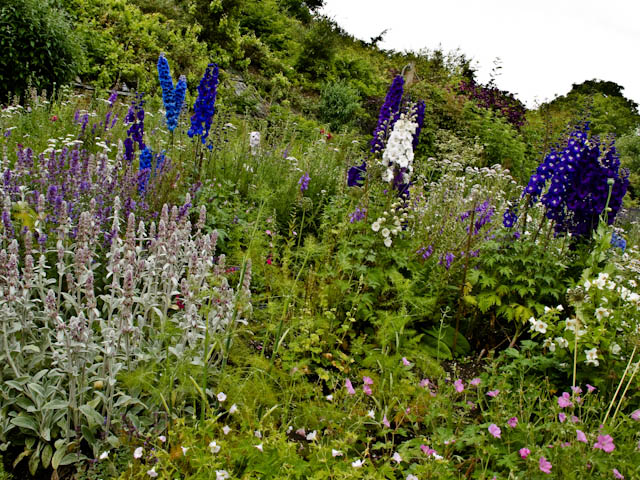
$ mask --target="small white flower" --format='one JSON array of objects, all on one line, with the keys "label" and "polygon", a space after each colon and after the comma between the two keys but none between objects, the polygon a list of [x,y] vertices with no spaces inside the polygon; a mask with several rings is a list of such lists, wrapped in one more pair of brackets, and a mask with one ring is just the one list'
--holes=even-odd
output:
[{"label": "small white flower", "polygon": [[585,363],[588,365],[590,364],[596,366],[596,368],[599,364],[599,363],[597,355],[597,348],[595,347],[593,348],[588,350],[584,350],[586,357]]},{"label": "small white flower", "polygon": [[613,343],[611,346],[611,353],[614,355],[618,355],[621,351],[621,347],[617,343]]},{"label": "small white flower", "polygon": [[380,229],[380,224],[378,219],[377,221],[372,224],[372,229],[374,232],[378,232]]},{"label": "small white flower", "polygon": [[340,451],[335,449],[332,449],[332,457],[336,457],[343,456],[343,452]]},{"label": "small white flower", "polygon": [[219,402],[223,402],[225,401],[227,397],[225,393],[223,392],[221,392],[217,394],[217,399]]},{"label": "small white flower", "polygon": [[603,318],[607,318],[609,317],[611,312],[607,309],[602,307],[598,307],[595,311],[595,315],[598,321],[602,321]]},{"label": "small white flower", "polygon": [[362,467],[365,461],[366,460],[359,460],[361,459],[354,461],[351,464],[353,468],[358,468]]},{"label": "small white flower", "polygon": [[334,395],[330,394],[326,396],[326,399],[329,401],[333,401],[333,396]]},{"label": "small white flower", "polygon": [[227,425],[225,425],[222,429],[222,430],[224,434],[224,435],[228,435],[231,430],[231,428]]},{"label": "small white flower", "polygon": [[390,233],[390,230],[386,227],[382,229],[381,234],[384,238],[385,238],[389,237]]},{"label": "small white flower", "polygon": [[261,443],[258,445],[253,446],[261,452],[263,452],[263,443]]},{"label": "small white flower", "polygon": [[134,450],[133,458],[134,457],[135,459],[139,459],[142,457],[143,453],[143,447],[139,447]]},{"label": "small white flower", "polygon": [[166,436],[162,435],[161,434],[158,438],[158,439],[161,443],[165,443],[166,441]]},{"label": "small white flower", "polygon": [[399,453],[397,452],[395,452],[392,457],[391,459],[397,463],[401,463],[403,460]]},{"label": "small white flower", "polygon": [[388,237],[384,239],[384,244],[386,247],[390,247],[392,244],[392,239],[389,237]]},{"label": "small white flower", "polygon": [[262,435],[260,431],[256,430],[255,432],[254,430],[254,436],[257,438],[261,439],[262,437]]},{"label": "small white flower", "polygon": [[152,478],[156,478],[158,475],[158,474],[155,470],[155,465],[154,467],[146,472],[148,476]]},{"label": "small white flower", "polygon": [[317,431],[315,429],[314,431],[306,435],[306,439],[309,441],[313,441],[316,440],[317,435]]},{"label": "small white flower", "polygon": [[419,480],[418,477],[412,474],[409,474],[406,479],[407,480]]},{"label": "small white flower", "polygon": [[368,411],[367,416],[372,419],[375,419],[375,411],[373,409]]},{"label": "small white flower", "polygon": [[100,460],[104,460],[108,458],[109,454],[109,452],[107,451],[105,451],[101,453],[99,457]]},{"label": "small white flower", "polygon": [[558,311],[562,311],[564,310],[563,305],[562,306],[561,304],[556,307],[556,308]]},{"label": "small white flower", "polygon": [[230,478],[230,477],[229,473],[225,470],[216,470],[216,480],[226,480]]},{"label": "small white flower", "polygon": [[184,457],[185,455],[186,457],[187,451],[188,451],[190,447],[187,447],[181,446],[182,452]]},{"label": "small white flower", "polygon": [[237,413],[238,409],[237,405],[235,404],[234,404],[230,407],[229,412],[229,413],[233,415],[233,414]]},{"label": "small white flower", "polygon": [[212,441],[209,443],[209,447],[212,453],[215,454],[219,452],[221,448],[217,443],[216,441]]},{"label": "small white flower", "polygon": [[548,326],[544,321],[540,320],[536,320],[531,327],[530,330],[544,334],[545,334]]}]

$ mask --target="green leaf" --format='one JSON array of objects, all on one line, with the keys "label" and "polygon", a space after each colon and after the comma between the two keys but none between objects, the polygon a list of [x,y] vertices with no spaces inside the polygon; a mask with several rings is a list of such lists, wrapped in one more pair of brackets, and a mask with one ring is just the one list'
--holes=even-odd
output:
[{"label": "green leaf", "polygon": [[42,465],[44,468],[48,468],[51,460],[52,458],[53,450],[50,444],[46,444],[43,449],[41,455],[41,459]]},{"label": "green leaf", "polygon": [[80,406],[78,410],[86,417],[88,421],[90,426],[102,425],[103,419],[102,415],[90,406],[85,404],[85,405]]},{"label": "green leaf", "polygon": [[68,401],[60,400],[52,400],[44,405],[41,410],[53,410],[64,409],[68,408]]},{"label": "green leaf", "polygon": [[19,427],[26,428],[38,433],[38,428],[37,424],[33,418],[20,415],[11,419],[11,423]]}]

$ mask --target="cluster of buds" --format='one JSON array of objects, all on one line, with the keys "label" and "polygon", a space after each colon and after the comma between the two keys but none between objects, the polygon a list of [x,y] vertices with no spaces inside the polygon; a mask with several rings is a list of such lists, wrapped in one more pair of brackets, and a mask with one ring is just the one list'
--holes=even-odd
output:
[{"label": "cluster of buds", "polygon": [[398,235],[403,230],[403,226],[410,217],[407,206],[400,200],[396,200],[391,206],[390,211],[384,211],[382,216],[376,219],[376,220],[372,225],[372,229],[375,233],[380,232],[385,246],[390,247],[393,242],[392,238]]}]

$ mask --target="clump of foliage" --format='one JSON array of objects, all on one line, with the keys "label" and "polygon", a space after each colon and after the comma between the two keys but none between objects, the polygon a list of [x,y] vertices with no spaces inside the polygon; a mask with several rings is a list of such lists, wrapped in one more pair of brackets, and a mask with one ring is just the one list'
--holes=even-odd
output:
[{"label": "clump of foliage", "polygon": [[59,86],[68,82],[79,72],[83,62],[83,51],[66,12],[60,8],[57,3],[49,0],[6,0],[0,8],[0,46],[3,52],[0,58],[0,101],[5,102],[10,93],[21,95],[31,86],[50,91],[55,83]]},{"label": "clump of foliage", "polygon": [[475,82],[472,78],[471,80],[465,80],[460,83],[460,91],[474,101],[481,107],[496,112],[506,119],[509,123],[518,128],[522,127],[525,122],[526,107],[520,101],[515,98],[513,94],[499,89],[492,85],[482,85]]}]

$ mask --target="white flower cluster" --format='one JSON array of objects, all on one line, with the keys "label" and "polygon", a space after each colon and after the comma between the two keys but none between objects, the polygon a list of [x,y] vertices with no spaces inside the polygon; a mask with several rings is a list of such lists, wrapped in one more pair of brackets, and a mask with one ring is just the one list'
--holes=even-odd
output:
[{"label": "white flower cluster", "polygon": [[397,201],[392,204],[389,212],[384,211],[382,216],[377,219],[372,225],[372,229],[374,232],[378,232],[382,235],[385,246],[390,247],[392,244],[392,237],[398,235],[402,230],[402,224],[407,221],[409,215],[407,212],[407,208],[402,205],[402,202]]},{"label": "white flower cluster", "polygon": [[400,118],[395,123],[382,157],[382,164],[385,168],[382,177],[383,181],[390,183],[394,178],[394,167],[406,169],[403,179],[403,183],[408,183],[413,169],[413,161],[414,157],[413,146],[413,137],[419,125],[410,118],[402,114]]}]

